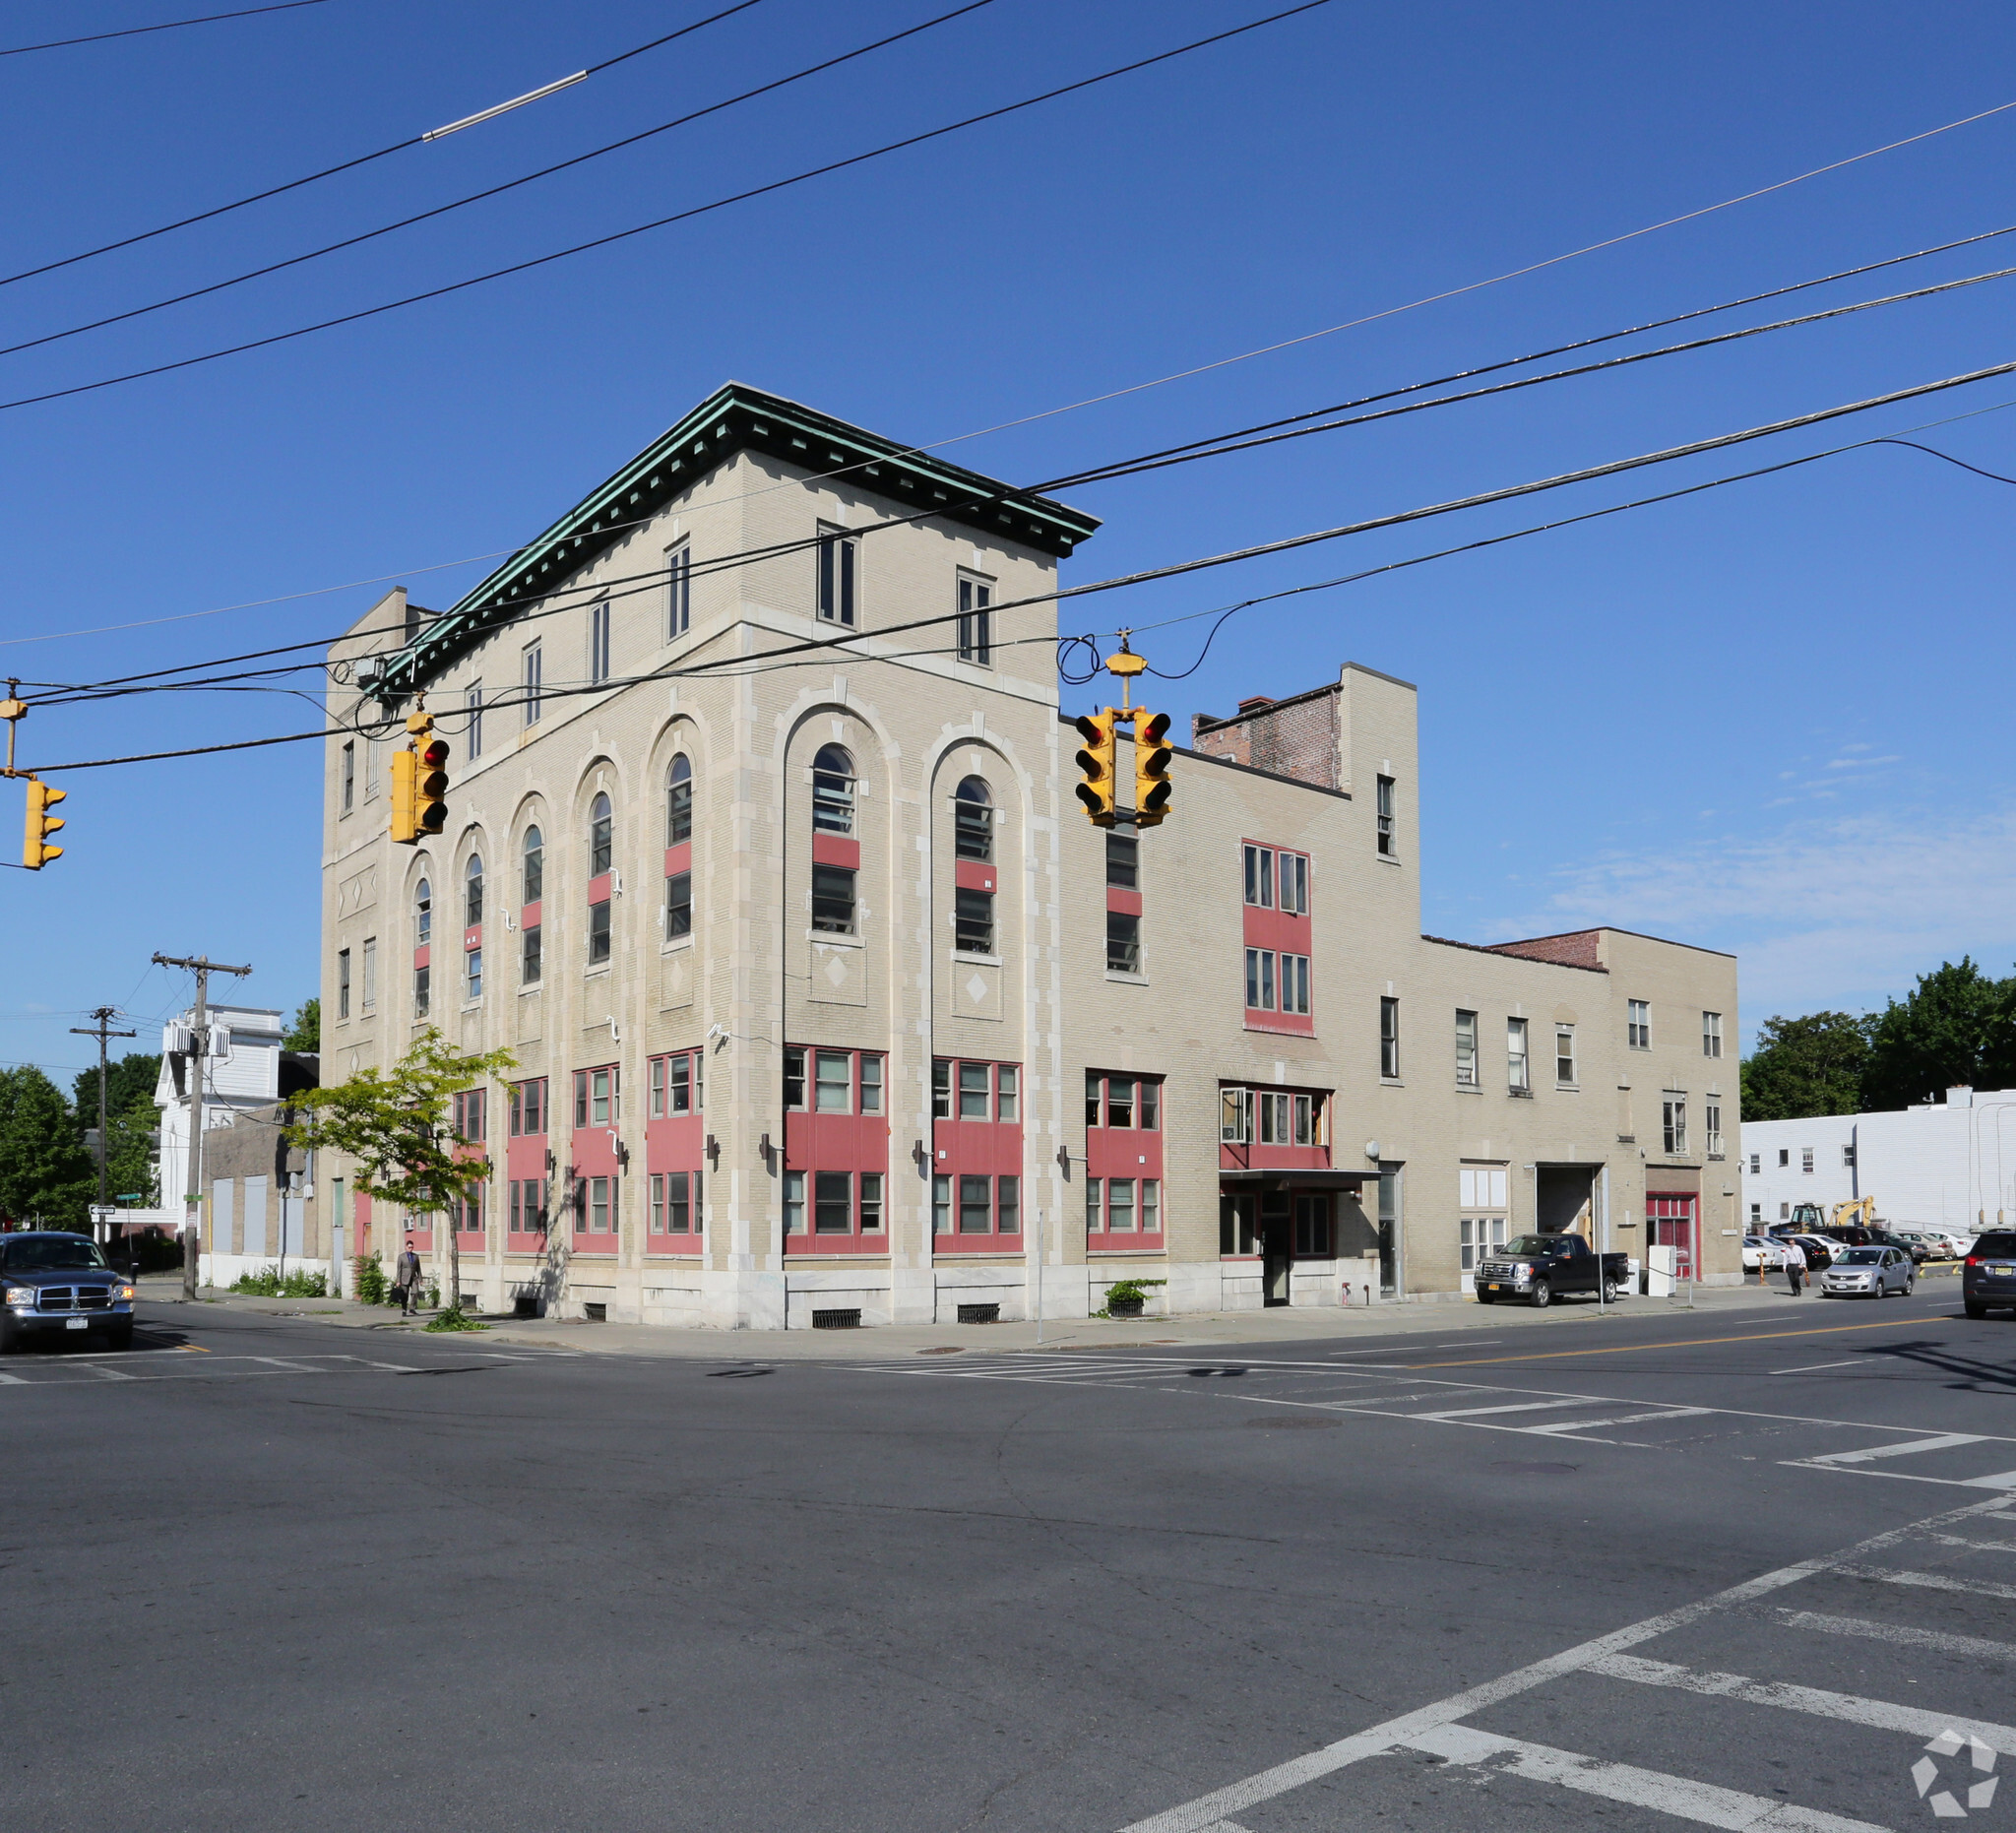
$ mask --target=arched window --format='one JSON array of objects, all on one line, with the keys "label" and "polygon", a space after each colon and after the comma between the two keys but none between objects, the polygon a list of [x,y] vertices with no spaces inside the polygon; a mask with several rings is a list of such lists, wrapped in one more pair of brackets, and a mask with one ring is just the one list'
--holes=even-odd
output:
[{"label": "arched window", "polygon": [[851,835],[854,830],[854,762],[843,746],[828,744],[816,753],[813,768],[813,824],[815,831],[839,835]]},{"label": "arched window", "polygon": [[542,837],[537,825],[527,828],[522,845],[522,904],[538,904],[542,895]]},{"label": "arched window", "polygon": [[692,774],[690,762],[683,754],[673,760],[668,773],[666,846],[674,846],[690,841],[692,833]]},{"label": "arched window", "polygon": [[474,927],[482,922],[483,907],[483,867],[480,855],[473,853],[468,859],[465,870],[465,927]]},{"label": "arched window", "polygon": [[972,775],[960,783],[955,793],[955,851],[957,858],[980,861],[991,861],[993,851],[993,813],[988,786],[982,779]]},{"label": "arched window", "polygon": [[424,946],[429,943],[431,932],[431,889],[428,879],[422,878],[416,885],[414,895],[414,908],[417,945]]},{"label": "arched window", "polygon": [[605,793],[598,792],[594,799],[591,810],[589,874],[592,878],[610,871],[612,862],[612,811],[610,799]]},{"label": "arched window", "polygon": [[429,949],[431,930],[431,888],[428,880],[422,877],[414,887],[415,949],[413,967],[413,1011],[415,1017],[426,1017],[430,1012],[431,957]]}]

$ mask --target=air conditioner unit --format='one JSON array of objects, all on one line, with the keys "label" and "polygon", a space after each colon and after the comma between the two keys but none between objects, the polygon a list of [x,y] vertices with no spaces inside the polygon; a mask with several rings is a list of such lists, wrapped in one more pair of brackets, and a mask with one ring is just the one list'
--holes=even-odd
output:
[{"label": "air conditioner unit", "polygon": [[185,1023],[175,1022],[164,1026],[163,1041],[164,1052],[171,1055],[186,1056],[194,1049],[192,1028]]}]

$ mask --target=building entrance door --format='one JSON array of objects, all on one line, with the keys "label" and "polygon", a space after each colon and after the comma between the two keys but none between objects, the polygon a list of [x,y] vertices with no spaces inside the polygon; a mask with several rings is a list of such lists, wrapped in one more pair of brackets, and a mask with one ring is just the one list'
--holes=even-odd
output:
[{"label": "building entrance door", "polygon": [[1673,1249],[1673,1277],[1682,1283],[1694,1279],[1696,1196],[1691,1195],[1656,1195],[1648,1193],[1646,1201],[1647,1247],[1670,1247]]},{"label": "building entrance door", "polygon": [[1293,1239],[1291,1198],[1287,1192],[1273,1192],[1262,1195],[1260,1224],[1263,1270],[1263,1301],[1266,1306],[1285,1306],[1291,1303],[1292,1271],[1293,1262]]}]

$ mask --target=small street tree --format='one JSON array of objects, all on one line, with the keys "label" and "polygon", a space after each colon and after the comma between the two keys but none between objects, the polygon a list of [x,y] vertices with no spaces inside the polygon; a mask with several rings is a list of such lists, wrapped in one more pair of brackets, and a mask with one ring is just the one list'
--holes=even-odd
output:
[{"label": "small street tree", "polygon": [[508,1049],[469,1055],[454,1049],[439,1032],[428,1026],[388,1072],[365,1068],[339,1084],[307,1092],[298,1098],[305,1114],[287,1130],[291,1142],[305,1148],[342,1154],[353,1163],[353,1191],[415,1213],[448,1217],[451,1249],[450,1309],[461,1309],[458,1208],[474,1197],[491,1174],[488,1156],[456,1138],[449,1121],[452,1096],[480,1086],[516,1064]]}]

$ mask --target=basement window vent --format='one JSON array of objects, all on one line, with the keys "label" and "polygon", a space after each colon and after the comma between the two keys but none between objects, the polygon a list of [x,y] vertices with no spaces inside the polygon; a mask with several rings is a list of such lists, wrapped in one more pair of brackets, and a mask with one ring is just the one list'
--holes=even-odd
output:
[{"label": "basement window vent", "polygon": [[812,1328],[817,1329],[850,1329],[861,1327],[861,1312],[859,1308],[815,1309],[812,1313]]},{"label": "basement window vent", "polygon": [[957,1321],[962,1324],[991,1324],[999,1321],[999,1302],[983,1303],[960,1303],[957,1307]]},{"label": "basement window vent", "polygon": [[606,1322],[607,1303],[591,1301],[584,1304],[584,1310],[588,1321],[598,1322]]}]

